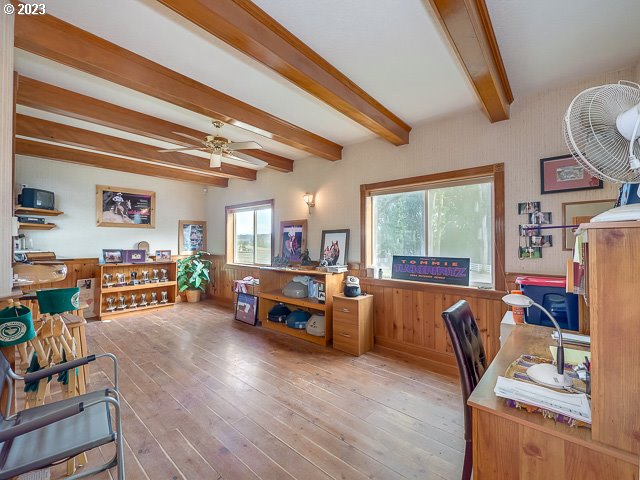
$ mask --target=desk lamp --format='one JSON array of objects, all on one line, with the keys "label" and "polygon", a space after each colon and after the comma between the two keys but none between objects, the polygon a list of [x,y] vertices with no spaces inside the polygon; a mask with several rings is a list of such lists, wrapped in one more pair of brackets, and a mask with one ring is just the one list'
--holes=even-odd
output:
[{"label": "desk lamp", "polygon": [[564,355],[562,331],[554,317],[542,306],[536,303],[530,298],[524,295],[518,294],[507,294],[502,298],[503,302],[510,306],[528,308],[534,306],[541,310],[551,321],[555,327],[558,333],[557,346],[557,368],[548,363],[535,364],[527,369],[527,375],[535,382],[547,386],[557,388],[561,388],[572,385],[572,380],[564,374]]}]

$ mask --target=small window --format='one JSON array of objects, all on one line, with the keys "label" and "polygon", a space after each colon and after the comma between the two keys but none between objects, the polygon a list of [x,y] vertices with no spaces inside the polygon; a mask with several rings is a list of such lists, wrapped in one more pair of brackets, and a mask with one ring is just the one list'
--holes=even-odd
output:
[{"label": "small window", "polygon": [[501,189],[502,179],[496,184],[494,175],[479,176],[475,171],[473,175],[466,176],[464,171],[447,174],[439,174],[432,182],[429,176],[392,181],[391,185],[377,184],[362,186],[365,214],[363,227],[366,234],[363,242],[365,266],[382,269],[383,277],[391,278],[393,255],[451,257],[470,258],[470,286],[492,287],[496,285],[496,264],[500,262],[496,239],[495,196],[496,188]]},{"label": "small window", "polygon": [[247,265],[271,265],[273,240],[273,200],[226,207],[227,225],[227,263]]}]

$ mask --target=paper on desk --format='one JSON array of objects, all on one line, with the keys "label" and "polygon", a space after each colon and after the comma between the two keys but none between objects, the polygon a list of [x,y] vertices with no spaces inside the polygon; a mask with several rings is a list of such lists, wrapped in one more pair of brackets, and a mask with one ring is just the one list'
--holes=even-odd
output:
[{"label": "paper on desk", "polygon": [[551,389],[536,385],[499,376],[494,391],[497,396],[539,407],[557,413],[591,424],[591,410],[589,400],[585,394],[573,394],[557,392]]},{"label": "paper on desk", "polygon": [[[591,356],[590,351],[578,350],[564,347],[564,362],[573,365],[578,365],[585,362],[585,357],[590,360]],[[557,361],[557,346],[549,346],[553,358],[555,364]]]}]

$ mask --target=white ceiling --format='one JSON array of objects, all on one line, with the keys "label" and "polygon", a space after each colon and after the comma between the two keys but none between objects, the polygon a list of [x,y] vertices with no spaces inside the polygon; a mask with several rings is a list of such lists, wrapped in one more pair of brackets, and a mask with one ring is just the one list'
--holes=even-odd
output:
[{"label": "white ceiling", "polygon": [[[253,0],[263,9],[386,107],[412,126],[434,118],[471,108],[478,108],[475,96],[423,0]],[[65,0],[46,3],[48,13],[305,129],[343,145],[349,145],[373,138],[374,134],[300,89],[266,67],[238,52],[154,0]],[[618,0],[606,3],[601,0],[486,0],[510,81],[516,97],[528,94],[587,75],[630,65],[640,57],[640,0]],[[73,69],[18,50],[16,54],[16,68],[22,74],[71,90],[206,132],[212,131],[209,118]],[[256,140],[268,151],[294,159],[308,157],[306,153],[228,124],[221,133],[233,141]],[[29,111],[33,115],[131,139],[132,135],[82,122]],[[161,147],[170,145],[140,137],[134,139]]]},{"label": "white ceiling", "polygon": [[486,0],[507,73],[515,96],[523,96],[555,86],[565,84],[598,73],[611,71],[632,65],[640,59],[640,0]]}]

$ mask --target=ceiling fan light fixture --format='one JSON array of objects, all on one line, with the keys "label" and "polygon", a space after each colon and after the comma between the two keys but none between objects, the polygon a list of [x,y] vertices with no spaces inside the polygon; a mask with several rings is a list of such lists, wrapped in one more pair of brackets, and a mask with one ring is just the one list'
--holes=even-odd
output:
[{"label": "ceiling fan light fixture", "polygon": [[217,149],[213,151],[212,151],[210,159],[210,168],[221,168],[222,151],[221,149]]}]

